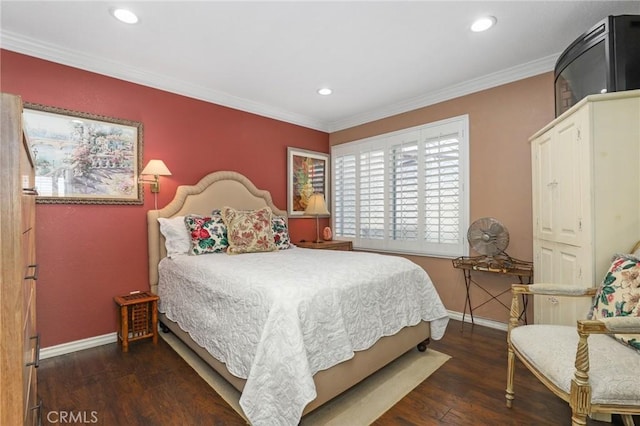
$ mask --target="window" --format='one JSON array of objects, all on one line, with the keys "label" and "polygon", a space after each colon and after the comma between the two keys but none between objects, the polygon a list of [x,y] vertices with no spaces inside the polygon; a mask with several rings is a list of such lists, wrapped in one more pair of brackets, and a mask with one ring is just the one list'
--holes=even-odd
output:
[{"label": "window", "polygon": [[464,115],[450,119],[398,131],[332,147],[332,218],[335,237],[352,240],[356,248],[403,253],[448,257],[467,255],[466,232],[469,220],[468,201],[468,116]]}]

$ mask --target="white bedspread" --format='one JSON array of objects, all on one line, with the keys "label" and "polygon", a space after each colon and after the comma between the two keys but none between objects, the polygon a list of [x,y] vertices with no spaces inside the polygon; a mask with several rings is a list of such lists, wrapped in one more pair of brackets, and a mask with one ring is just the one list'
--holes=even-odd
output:
[{"label": "white bedspread", "polygon": [[431,321],[431,339],[441,339],[448,321],[448,315],[429,277],[422,268],[405,258],[367,253],[295,248],[273,252],[236,255],[210,254],[195,256],[185,255],[163,259],[159,264],[160,278],[159,285],[160,309],[217,359],[225,363],[232,374],[247,380],[239,403],[253,425],[298,425],[304,407],[317,396],[312,376],[319,371],[351,358],[355,352],[369,348],[381,337],[394,334],[404,327],[418,324],[422,320]]}]

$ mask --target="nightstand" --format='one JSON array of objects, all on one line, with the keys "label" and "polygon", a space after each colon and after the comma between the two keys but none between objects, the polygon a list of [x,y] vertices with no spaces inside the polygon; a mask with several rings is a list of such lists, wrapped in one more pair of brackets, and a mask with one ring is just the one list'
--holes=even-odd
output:
[{"label": "nightstand", "polygon": [[114,301],[118,305],[120,310],[118,336],[118,344],[122,346],[122,352],[128,352],[129,342],[152,337],[154,344],[157,344],[158,335],[157,326],[158,319],[157,312],[157,303],[159,297],[147,291],[114,297]]},{"label": "nightstand", "polygon": [[318,243],[310,241],[302,241],[294,244],[297,246],[303,248],[332,250],[349,251],[353,250],[352,241],[344,241],[332,240],[330,241],[325,241]]}]

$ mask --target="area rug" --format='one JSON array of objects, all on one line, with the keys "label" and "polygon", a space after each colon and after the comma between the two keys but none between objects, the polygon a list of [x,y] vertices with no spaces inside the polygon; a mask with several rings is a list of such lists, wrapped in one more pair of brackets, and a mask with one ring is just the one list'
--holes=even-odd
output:
[{"label": "area rug", "polygon": [[[347,391],[305,416],[300,423],[302,426],[347,425],[354,426],[371,424],[427,378],[448,360],[451,356],[429,349],[423,353],[416,350],[412,350]],[[240,393],[175,336],[171,333],[160,333],[161,336],[239,415],[246,419],[239,404]]]}]

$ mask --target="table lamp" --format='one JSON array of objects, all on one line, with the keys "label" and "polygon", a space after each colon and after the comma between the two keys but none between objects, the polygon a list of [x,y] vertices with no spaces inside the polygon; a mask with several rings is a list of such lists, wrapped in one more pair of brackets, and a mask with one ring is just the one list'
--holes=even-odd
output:
[{"label": "table lamp", "polygon": [[310,215],[316,217],[316,237],[315,243],[323,243],[319,236],[319,215],[329,215],[330,213],[327,208],[323,194],[313,193],[309,199],[307,206],[305,210],[305,215]]}]

